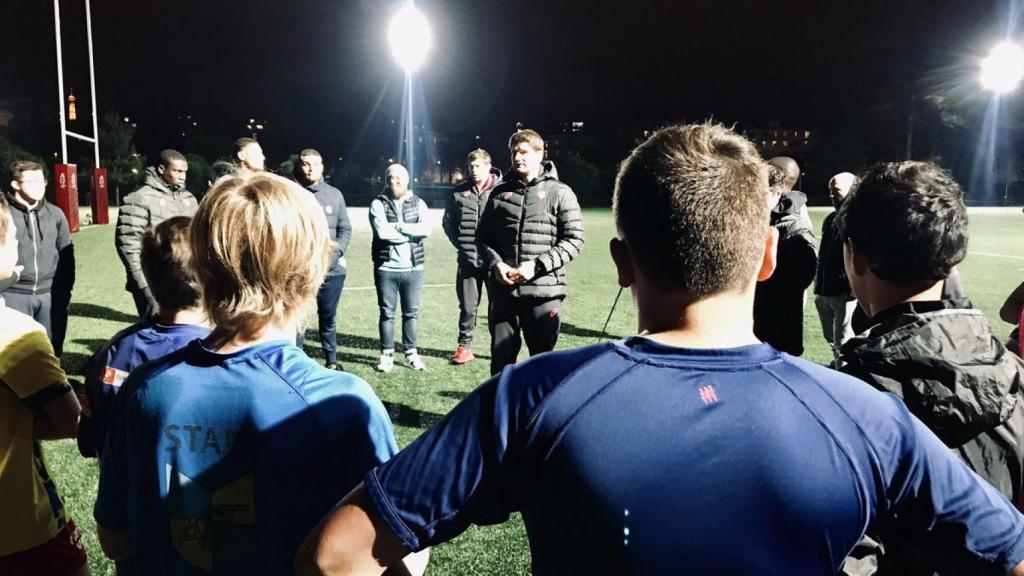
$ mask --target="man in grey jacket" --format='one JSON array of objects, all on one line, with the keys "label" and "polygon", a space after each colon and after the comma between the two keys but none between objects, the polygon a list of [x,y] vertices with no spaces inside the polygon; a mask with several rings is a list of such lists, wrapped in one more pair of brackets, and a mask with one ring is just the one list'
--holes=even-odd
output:
[{"label": "man in grey jacket", "polygon": [[144,319],[154,314],[158,307],[142,271],[140,254],[143,235],[148,229],[173,216],[193,216],[198,204],[196,198],[184,188],[188,167],[186,159],[180,152],[169,149],[161,152],[158,166],[147,168],[143,186],[125,197],[120,208],[115,235],[115,246],[127,273],[126,290],[131,294],[140,318]]},{"label": "man in grey jacket", "polygon": [[553,162],[544,162],[544,141],[534,130],[521,130],[510,137],[509,146],[513,164],[510,178],[493,189],[478,226],[477,240],[481,255],[491,273],[488,283],[489,323],[491,334],[491,374],[497,374],[505,366],[516,362],[521,347],[520,332],[532,356],[552,350],[556,344],[560,326],[559,308],[566,294],[566,265],[578,256],[584,244],[584,227],[577,198],[570,187],[558,180]]}]

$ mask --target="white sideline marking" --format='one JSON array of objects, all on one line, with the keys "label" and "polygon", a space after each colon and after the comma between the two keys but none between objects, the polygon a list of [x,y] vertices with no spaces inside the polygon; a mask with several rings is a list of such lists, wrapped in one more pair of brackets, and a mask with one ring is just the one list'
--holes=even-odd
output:
[{"label": "white sideline marking", "polygon": [[[349,287],[347,286],[343,288],[343,291],[363,291],[376,290],[375,286],[361,286]],[[425,284],[421,287],[426,288],[454,288],[456,284]]]},{"label": "white sideline marking", "polygon": [[1009,255],[994,253],[987,252],[969,251],[968,254],[971,255],[986,256],[991,257],[1011,259],[1018,260],[1024,260],[1024,256]]}]

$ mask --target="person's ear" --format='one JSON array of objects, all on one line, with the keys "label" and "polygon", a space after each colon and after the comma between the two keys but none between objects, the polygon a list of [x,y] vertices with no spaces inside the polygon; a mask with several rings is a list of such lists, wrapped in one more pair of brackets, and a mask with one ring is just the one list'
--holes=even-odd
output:
[{"label": "person's ear", "polygon": [[609,248],[612,258],[617,270],[618,280],[620,287],[625,288],[632,286],[635,282],[635,276],[634,265],[627,244],[622,240],[618,238],[612,238],[609,243]]},{"label": "person's ear", "polygon": [[844,262],[848,261],[850,269],[858,276],[862,276],[868,271],[869,267],[868,262],[863,252],[857,249],[856,245],[850,239],[844,240]]},{"label": "person's ear", "polygon": [[166,171],[166,167],[162,164],[157,166],[157,173],[162,176],[165,172]]},{"label": "person's ear", "polygon": [[777,264],[777,252],[779,235],[779,231],[773,227],[769,227],[765,240],[764,251],[760,268],[756,279],[760,282],[769,279],[775,271]]},{"label": "person's ear", "polygon": [[20,182],[17,180],[12,180],[10,184],[13,191],[20,191],[21,187]]}]

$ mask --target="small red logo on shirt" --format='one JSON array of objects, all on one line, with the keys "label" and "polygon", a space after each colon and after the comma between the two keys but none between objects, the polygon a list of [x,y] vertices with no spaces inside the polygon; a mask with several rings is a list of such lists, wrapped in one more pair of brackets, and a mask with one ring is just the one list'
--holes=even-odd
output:
[{"label": "small red logo on shirt", "polygon": [[556,308],[549,311],[549,317],[551,318],[555,318],[557,317],[559,313],[557,308]]},{"label": "small red logo on shirt", "polygon": [[116,377],[116,370],[108,365],[104,371],[102,382],[111,386],[114,382]]},{"label": "small red logo on shirt", "polygon": [[709,386],[703,386],[699,388],[699,392],[701,400],[703,401],[705,405],[709,405],[718,401],[717,395],[715,390],[712,386],[708,385]]},{"label": "small red logo on shirt", "polygon": [[512,197],[512,192],[506,192],[501,195],[501,198],[505,201],[510,201]]}]

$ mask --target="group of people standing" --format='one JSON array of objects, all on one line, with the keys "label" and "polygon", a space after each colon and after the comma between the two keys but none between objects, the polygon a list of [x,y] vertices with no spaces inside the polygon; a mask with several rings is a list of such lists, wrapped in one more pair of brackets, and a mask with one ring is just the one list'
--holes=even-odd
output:
[{"label": "group of people standing", "polygon": [[[422,575],[431,548],[473,526],[499,523],[522,512],[535,574],[590,573],[983,574],[1024,576],[1022,378],[1024,363],[993,338],[985,317],[967,302],[942,296],[967,248],[967,213],[960,187],[944,170],[929,162],[882,163],[863,171],[830,223],[842,248],[844,276],[864,318],[856,336],[839,346],[838,371],[781,352],[757,336],[759,287],[785,266],[786,240],[802,236],[799,200],[781,206],[787,177],[762,160],[752,142],[722,126],[706,123],[660,129],[628,156],[619,169],[612,203],[617,233],[608,246],[619,286],[631,290],[638,317],[638,335],[506,365],[402,451],[396,445],[387,411],[365,380],[315,363],[295,345],[295,335],[345,256],[316,191],[257,169],[252,142],[242,148],[236,170],[218,179],[191,216],[171,216],[144,231],[139,246],[139,312],[155,303],[156,313],[112,338],[90,362],[86,406],[79,405],[41,324],[0,302],[0,574],[88,574],[80,533],[67,515],[42,458],[39,440],[77,437],[83,455],[99,457],[100,476],[94,512],[100,544],[122,574],[381,574],[389,567]],[[489,286],[495,338],[492,363],[514,363],[521,331],[533,355],[554,341],[566,265],[584,243],[577,203],[542,158],[539,135],[518,132],[510,142],[515,177],[492,186],[473,234],[479,263],[458,275]],[[403,300],[422,267],[423,203],[408,191],[408,175],[394,167],[370,217],[378,220],[374,256],[382,285]],[[16,209],[0,200],[0,280],[18,276],[21,256]],[[472,188],[452,195],[477,201],[498,176],[482,163]],[[307,180],[317,175],[317,155],[306,151],[301,169]],[[165,163],[152,183],[170,188],[174,170]],[[460,232],[469,201],[456,203]]]}]

